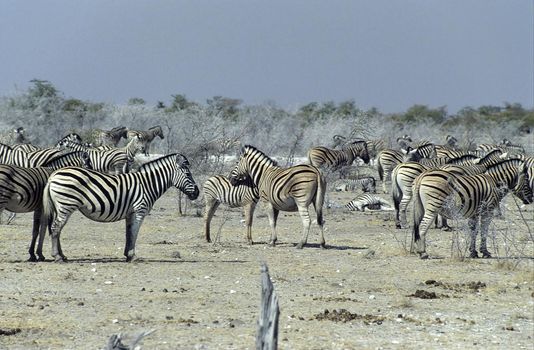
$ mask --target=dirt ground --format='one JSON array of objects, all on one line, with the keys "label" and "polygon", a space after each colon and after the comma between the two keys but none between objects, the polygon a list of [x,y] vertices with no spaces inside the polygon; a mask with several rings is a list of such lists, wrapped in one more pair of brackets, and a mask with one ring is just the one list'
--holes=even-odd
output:
[{"label": "dirt ground", "polygon": [[[144,349],[251,349],[255,347],[255,334],[260,302],[260,264],[266,262],[280,302],[279,345],[280,349],[534,349],[534,251],[525,222],[534,230],[533,206],[528,207],[521,218],[511,197],[507,197],[505,220],[495,220],[489,247],[495,257],[491,259],[463,259],[454,246],[465,247],[464,233],[430,230],[428,250],[433,259],[422,260],[405,252],[408,230],[395,230],[392,212],[347,212],[338,207],[354,197],[352,193],[330,193],[330,199],[335,205],[325,215],[327,249],[319,249],[316,225],[304,250],[294,249],[301,236],[301,221],[296,213],[281,213],[279,221],[279,246],[266,246],[270,234],[263,206],[257,208],[253,229],[254,246],[247,245],[240,211],[219,209],[212,225],[213,237],[220,231],[220,242],[211,245],[202,238],[203,218],[196,215],[197,209],[190,206],[186,216],[177,216],[176,190],[172,190],[159,200],[141,228],[137,246],[140,262],[126,263],[122,254],[124,245],[124,222],[105,224],[93,222],[75,213],[62,232],[63,249],[70,262],[63,264],[26,262],[31,226],[31,214],[20,214],[11,226],[0,225],[0,349],[103,349],[112,334],[121,333],[128,339],[143,331],[156,330],[142,341]],[[47,237],[44,254],[50,259],[50,243]]]}]

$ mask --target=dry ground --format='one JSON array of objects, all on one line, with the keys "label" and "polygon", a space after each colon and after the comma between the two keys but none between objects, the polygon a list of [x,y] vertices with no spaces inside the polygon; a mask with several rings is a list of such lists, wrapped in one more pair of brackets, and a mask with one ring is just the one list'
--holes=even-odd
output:
[{"label": "dry ground", "polygon": [[[196,209],[190,207],[185,218],[177,215],[176,191],[172,190],[159,200],[141,228],[137,248],[141,261],[126,264],[122,255],[124,240],[124,223],[103,224],[90,221],[77,214],[72,217],[63,231],[63,249],[70,261],[64,264],[26,262],[32,215],[20,214],[12,225],[0,227],[0,349],[102,349],[112,334],[121,332],[128,335],[154,329],[143,341],[144,349],[254,349],[260,294],[260,263],[267,262],[280,302],[279,346],[283,349],[471,349],[534,349],[534,303],[533,248],[524,220],[517,216],[511,196],[507,198],[506,220],[495,220],[490,248],[496,259],[462,260],[453,243],[465,248],[464,233],[430,230],[429,253],[435,258],[423,261],[406,253],[407,230],[393,230],[392,213],[378,212],[351,213],[335,208],[325,214],[327,249],[319,249],[316,226],[309,238],[309,245],[302,250],[294,249],[301,235],[301,221],[295,213],[281,214],[279,221],[279,245],[273,248],[266,245],[269,235],[268,222],[261,205],[256,212],[253,234],[257,244],[250,246],[245,243],[240,211],[219,209],[212,225],[214,237],[223,222],[219,244],[207,244],[202,237],[202,218],[195,215]],[[334,192],[329,199],[342,205],[354,195]],[[523,214],[532,230],[534,226],[533,209],[531,205]],[[50,244],[47,238],[44,254],[50,258]]]}]

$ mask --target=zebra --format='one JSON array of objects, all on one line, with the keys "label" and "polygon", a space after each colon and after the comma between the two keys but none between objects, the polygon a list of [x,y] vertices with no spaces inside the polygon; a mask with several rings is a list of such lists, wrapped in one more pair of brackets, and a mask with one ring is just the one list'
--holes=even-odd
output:
[{"label": "zebra", "polygon": [[67,142],[82,144],[82,138],[76,133],[69,133],[69,134],[60,139],[55,145],[56,148],[61,148],[61,145]]},{"label": "zebra", "polygon": [[361,158],[365,164],[368,164],[370,159],[365,141],[356,141],[344,146],[342,150],[336,150],[321,146],[311,148],[308,152],[309,163],[313,166],[320,169],[325,169],[333,171],[339,170],[341,167],[351,165],[357,157]]},{"label": "zebra", "polygon": [[377,196],[372,194],[364,193],[349,202],[344,206],[350,211],[360,211],[364,212],[365,209],[374,210],[384,210],[388,211],[393,210],[391,204],[381,198]]},{"label": "zebra", "polygon": [[0,136],[0,142],[4,144],[10,145],[23,144],[28,142],[28,141],[25,136],[25,131],[23,127],[17,127],[19,128],[12,129],[8,131],[3,132]]},{"label": "zebra", "polygon": [[[46,164],[45,167],[27,168],[10,165],[0,165],[0,211],[7,210],[13,213],[9,220],[13,219],[16,213],[34,212],[33,221],[32,238],[29,250],[30,257],[28,261],[37,261],[34,251],[36,241],[40,227],[42,196],[43,190],[50,175],[57,169],[67,166],[74,166],[90,168],[91,166],[88,156],[85,152],[73,152],[62,155]],[[44,260],[43,252],[38,250],[39,260]]]},{"label": "zebra", "polygon": [[211,177],[205,182],[203,187],[205,204],[205,237],[207,242],[211,242],[210,233],[210,223],[218,207],[221,203],[226,204],[230,207],[244,207],[245,219],[245,223],[247,230],[246,235],[248,243],[252,245],[253,243],[251,232],[254,211],[260,197],[258,188],[254,184],[249,176],[242,182],[234,186],[227,177],[219,175]]},{"label": "zebra", "polygon": [[19,150],[27,153],[36,151],[41,150],[41,148],[30,143],[21,143],[23,144],[18,143],[20,144],[15,144],[10,147],[14,150]]},{"label": "zebra", "polygon": [[277,240],[276,225],[279,211],[298,211],[302,220],[303,230],[301,241],[297,245],[297,249],[302,249],[306,243],[310,228],[309,206],[313,203],[321,233],[320,246],[325,249],[323,212],[322,212],[326,187],[326,182],[318,169],[311,165],[303,164],[285,168],[278,167],[275,162],[261,151],[250,145],[245,145],[242,149],[238,163],[231,173],[230,181],[234,186],[240,181],[244,181],[246,176],[250,176],[254,185],[258,187],[261,197],[269,203],[268,214],[271,231],[270,244],[274,246]]},{"label": "zebra", "polygon": [[137,172],[128,174],[110,175],[87,169],[69,167],[58,170],[51,175],[44,190],[43,199],[43,211],[38,250],[41,251],[46,227],[50,230],[52,241],[52,254],[56,262],[61,262],[67,260],[61,248],[60,237],[63,228],[72,213],[78,209],[84,216],[94,221],[105,222],[114,222],[126,219],[126,242],[124,252],[127,262],[136,260],[135,247],[139,229],[145,217],[150,211],[155,201],[173,186],[187,195],[189,199],[194,200],[199,196],[199,190],[189,170],[189,162],[183,154],[170,154],[142,165]]},{"label": "zebra", "polygon": [[30,162],[27,153],[19,150],[13,150],[11,146],[0,143],[0,164],[14,165],[22,167],[31,167]]},{"label": "zebra", "polygon": [[92,139],[98,147],[104,145],[116,147],[119,143],[122,138],[127,139],[127,135],[128,129],[123,126],[118,126],[120,127],[115,127],[108,131],[107,130],[95,129],[92,132]]},{"label": "zebra", "polygon": [[509,140],[505,138],[499,143],[505,152],[507,152],[523,154],[525,153],[525,150],[523,146],[519,144],[514,144]]},{"label": "zebra", "polygon": [[364,176],[359,178],[351,179],[342,179],[338,180],[334,183],[334,187],[335,191],[351,191],[353,192],[357,190],[361,190],[365,192],[376,193],[376,181],[374,177],[370,176]]},{"label": "zebra", "polygon": [[[457,175],[453,173],[441,170],[433,170],[425,172],[416,178],[413,186],[414,204],[413,229],[413,241],[416,246],[416,250],[422,259],[429,257],[426,251],[426,234],[430,224],[438,213],[449,216],[455,211],[469,220],[468,223],[471,233],[470,248],[470,257],[474,258],[479,257],[475,246],[476,230],[480,219],[481,233],[480,251],[484,257],[491,257],[486,244],[487,231],[493,216],[494,209],[498,207],[501,200],[510,189],[525,204],[533,203],[533,191],[528,185],[529,180],[527,170],[523,162],[518,160],[507,160],[502,162],[489,166],[485,173],[476,175]],[[453,208],[448,208],[446,202],[453,202]]]},{"label": "zebra", "polygon": [[88,153],[93,165],[93,169],[102,172],[110,172],[112,171],[116,174],[128,172],[136,154],[145,150],[145,144],[136,134],[125,147],[103,150],[94,149],[73,141],[65,140],[58,143],[57,147],[75,150],[84,151]]},{"label": "zebra", "polygon": [[[406,214],[408,205],[412,198],[412,185],[417,176],[427,170],[434,169],[445,169],[462,175],[467,173],[472,174],[477,174],[485,171],[486,167],[479,165],[473,166],[473,171],[469,171],[465,166],[467,165],[471,166],[475,160],[480,159],[470,155],[466,155],[461,157],[452,159],[444,158],[440,158],[430,159],[425,162],[406,162],[398,164],[393,170],[391,178],[392,184],[392,195],[395,211],[395,225],[398,230],[407,225]],[[445,220],[442,225],[444,229],[450,229]]]},{"label": "zebra", "polygon": [[144,152],[145,156],[149,156],[150,145],[157,135],[160,139],[164,139],[163,131],[160,125],[154,126],[148,129],[147,131],[129,130],[127,133],[128,140],[136,136],[141,140],[145,141],[145,150]]}]

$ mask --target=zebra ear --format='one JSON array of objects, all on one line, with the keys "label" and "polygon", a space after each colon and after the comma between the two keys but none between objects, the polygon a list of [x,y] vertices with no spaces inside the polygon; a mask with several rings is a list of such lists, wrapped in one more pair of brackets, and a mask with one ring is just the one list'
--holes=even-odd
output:
[{"label": "zebra ear", "polygon": [[188,160],[185,156],[181,154],[177,154],[176,159],[176,163],[181,167],[188,167],[190,164]]}]

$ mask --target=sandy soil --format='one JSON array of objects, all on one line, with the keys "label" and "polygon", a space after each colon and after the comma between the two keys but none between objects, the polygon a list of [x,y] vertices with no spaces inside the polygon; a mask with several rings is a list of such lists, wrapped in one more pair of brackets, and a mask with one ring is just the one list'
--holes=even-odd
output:
[{"label": "sandy soil", "polygon": [[[464,349],[534,349],[534,252],[525,223],[512,209],[506,212],[506,220],[497,220],[492,232],[495,236],[490,249],[497,258],[463,260],[450,248],[455,242],[465,248],[464,233],[433,230],[429,233],[429,253],[435,258],[423,261],[406,253],[404,246],[408,230],[393,230],[392,214],[383,212],[350,213],[337,208],[325,213],[327,250],[318,248],[317,226],[310,236],[308,246],[302,250],[294,249],[301,235],[300,217],[292,213],[281,214],[279,221],[279,245],[273,248],[266,245],[269,235],[267,219],[261,204],[257,210],[253,230],[255,245],[247,246],[240,211],[219,209],[212,227],[214,236],[222,225],[219,243],[209,244],[202,239],[203,220],[191,206],[186,216],[177,216],[176,192],[172,190],[159,200],[141,228],[137,249],[142,261],[126,264],[122,255],[124,240],[124,223],[100,224],[75,214],[62,232],[63,249],[70,261],[64,264],[26,262],[32,215],[19,215],[11,226],[0,226],[0,349],[102,349],[113,333],[133,336],[143,331],[156,330],[142,341],[144,349],[253,349],[260,299],[260,263],[267,262],[280,303],[279,346],[283,349]],[[332,193],[330,199],[342,205],[354,196],[349,193]],[[523,214],[533,230],[534,216],[531,205]],[[44,254],[50,259],[49,239]],[[510,208],[516,206],[509,196],[507,202]]]}]

